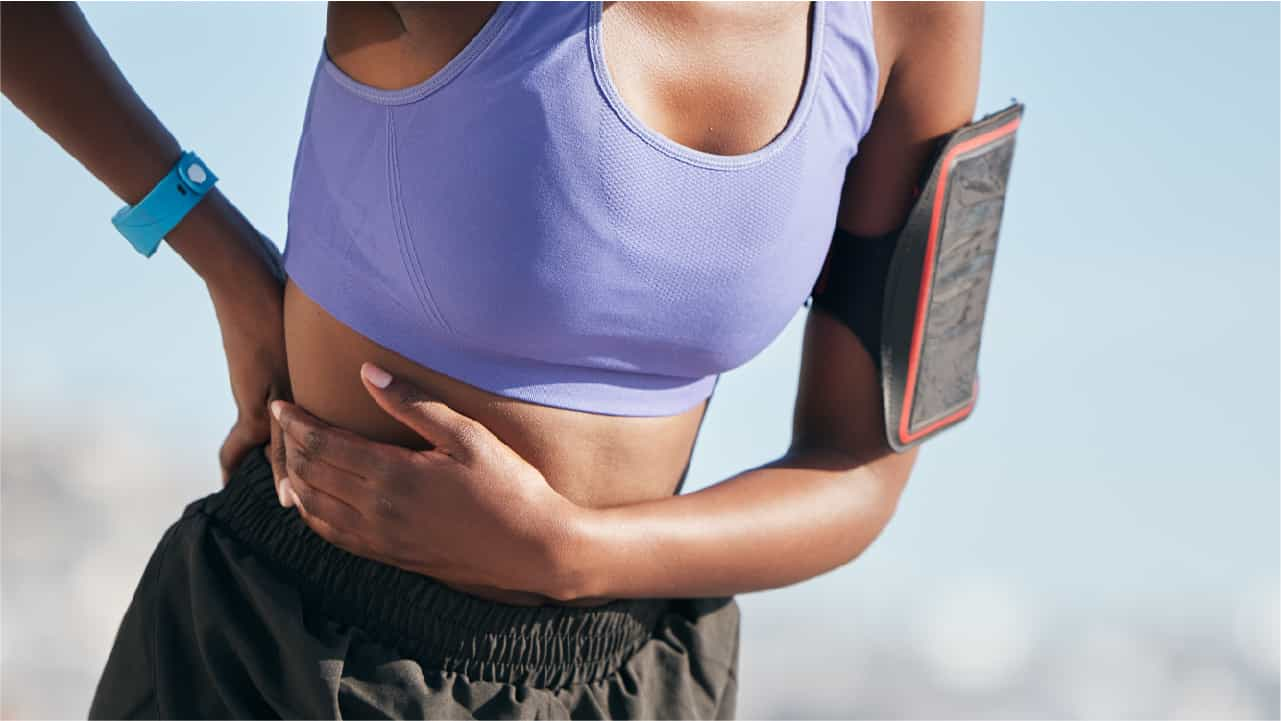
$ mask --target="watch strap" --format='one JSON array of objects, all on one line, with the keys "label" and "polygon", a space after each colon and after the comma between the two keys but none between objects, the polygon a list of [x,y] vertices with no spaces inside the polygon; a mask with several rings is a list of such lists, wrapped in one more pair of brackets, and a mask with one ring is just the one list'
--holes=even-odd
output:
[{"label": "watch strap", "polygon": [[170,232],[216,183],[218,178],[195,153],[186,150],[171,170],[138,204],[121,208],[111,219],[113,224],[138,252],[147,257],[152,256],[165,236]]}]

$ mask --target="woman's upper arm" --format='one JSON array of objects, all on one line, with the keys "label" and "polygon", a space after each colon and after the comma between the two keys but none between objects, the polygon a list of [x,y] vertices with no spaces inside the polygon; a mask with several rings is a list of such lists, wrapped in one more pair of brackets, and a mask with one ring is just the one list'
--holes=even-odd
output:
[{"label": "woman's upper arm", "polygon": [[[972,121],[977,99],[983,7],[976,3],[876,3],[877,43],[888,41],[898,46],[880,105],[846,175],[836,224],[852,235],[878,236],[899,228],[911,207],[914,186],[925,169],[936,139]],[[883,405],[877,369],[861,343],[841,321],[820,309],[812,308],[807,322],[794,424],[794,447],[818,447],[839,451],[862,461],[889,455],[883,423]],[[901,454],[905,473],[915,453]]]}]

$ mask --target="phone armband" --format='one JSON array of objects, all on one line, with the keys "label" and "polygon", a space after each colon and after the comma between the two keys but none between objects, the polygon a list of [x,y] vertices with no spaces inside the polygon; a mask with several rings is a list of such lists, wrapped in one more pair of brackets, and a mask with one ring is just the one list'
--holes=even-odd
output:
[{"label": "phone armband", "polygon": [[815,287],[814,304],[836,315],[858,336],[877,364],[883,393],[887,440],[891,448],[900,452],[967,418],[974,408],[978,389],[977,360],[1016,137],[1024,106],[1018,102],[957,130],[940,140],[903,227],[892,234],[871,238],[854,237],[838,229],[826,264]]}]

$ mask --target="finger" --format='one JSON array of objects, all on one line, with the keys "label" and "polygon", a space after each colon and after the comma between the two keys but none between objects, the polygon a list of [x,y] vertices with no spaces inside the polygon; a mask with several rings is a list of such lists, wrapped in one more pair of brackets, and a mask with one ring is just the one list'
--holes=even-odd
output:
[{"label": "finger", "polygon": [[370,480],[382,478],[398,465],[408,462],[413,452],[403,448],[371,441],[351,432],[332,426],[318,419],[295,404],[285,401],[275,401],[271,403],[272,413],[280,425],[283,434],[297,442],[311,458],[317,459]]},{"label": "finger", "polygon": [[361,369],[361,376],[367,390],[381,408],[433,444],[438,450],[463,462],[468,462],[483,449],[490,435],[483,425],[455,411],[439,400],[430,396],[421,388],[410,382],[394,378],[385,370],[371,363],[363,363]]},{"label": "finger", "polygon": [[278,420],[271,414],[270,403],[275,400],[288,400],[290,395],[286,381],[284,386],[273,384],[267,398],[268,408],[268,416],[270,420],[270,446],[268,456],[272,469],[279,500],[282,506],[289,507],[293,506],[292,494],[283,492],[282,482],[286,476],[286,452],[283,431]]},{"label": "finger", "polygon": [[335,526],[324,518],[313,513],[305,508],[301,503],[297,505],[298,510],[305,523],[316,533],[327,541],[353,554],[366,557],[374,557],[376,553],[372,547],[359,534]]},{"label": "finger", "polygon": [[271,425],[271,438],[269,454],[273,475],[279,500],[282,506],[289,508],[292,504],[292,496],[284,492],[282,482],[287,477],[286,464],[286,450],[283,432],[278,421],[273,418]]},{"label": "finger", "polygon": [[337,468],[314,456],[296,440],[285,435],[284,444],[286,452],[285,475],[297,490],[300,484],[332,497],[356,510],[359,515],[367,515],[364,509],[374,507],[373,494],[369,483],[363,478],[344,469]]},{"label": "finger", "polygon": [[362,527],[361,516],[356,509],[336,498],[310,485],[300,477],[291,475],[282,482],[295,497],[295,505],[306,514],[323,520],[330,525],[348,532],[354,532]]}]

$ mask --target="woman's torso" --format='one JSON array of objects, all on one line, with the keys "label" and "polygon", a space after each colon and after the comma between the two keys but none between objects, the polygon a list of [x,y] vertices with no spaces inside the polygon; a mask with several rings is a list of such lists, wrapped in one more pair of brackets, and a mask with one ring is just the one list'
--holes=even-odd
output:
[{"label": "woman's torso", "polygon": [[[358,381],[359,363],[371,360],[433,392],[458,411],[481,422],[536,467],[561,494],[585,506],[602,507],[658,498],[674,493],[686,468],[706,406],[705,400],[677,413],[658,415],[616,415],[554,407],[487,391],[432,369],[376,343],[339,320],[292,282],[287,291],[285,319],[291,378],[296,401],[326,421],[380,441],[420,447],[423,441],[377,408]],[[725,156],[746,156],[768,146],[789,124],[807,78],[812,13],[806,4],[610,4],[601,15],[600,42],[613,84],[627,108],[649,128],[694,151]],[[495,3],[347,4],[330,5],[327,44],[329,57],[344,74],[364,85],[391,90],[417,85],[446,66],[492,18]],[[546,603],[542,597],[482,588],[465,588],[473,594],[514,603]],[[291,216],[291,246],[297,232]]]}]

